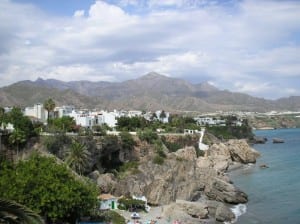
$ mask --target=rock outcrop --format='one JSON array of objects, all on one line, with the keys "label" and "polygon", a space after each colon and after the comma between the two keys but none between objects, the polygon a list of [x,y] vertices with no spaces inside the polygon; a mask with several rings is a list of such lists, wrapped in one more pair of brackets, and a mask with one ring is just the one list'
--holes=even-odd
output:
[{"label": "rock outcrop", "polygon": [[[170,205],[169,209],[181,210],[180,215],[182,221],[182,216],[191,217],[206,217],[208,211],[220,221],[227,221],[234,218],[233,214],[227,208],[220,206],[224,203],[236,204],[241,203],[246,203],[248,199],[246,194],[232,184],[225,172],[233,162],[248,163],[254,163],[259,155],[256,151],[250,148],[246,141],[242,140],[231,140],[226,143],[222,143],[214,144],[206,153],[205,157],[201,157],[197,158],[196,152],[194,147],[188,147],[169,154],[162,165],[154,164],[150,157],[141,161],[137,171],[124,177],[117,179],[112,175],[105,174],[98,177],[97,182],[103,192],[108,191],[115,195],[144,195],[148,199],[148,203],[154,205]],[[194,204],[182,203],[173,203],[179,200],[190,201],[196,201],[200,199],[206,199],[216,201],[214,205],[210,204],[200,205],[201,209],[196,211]],[[167,215],[168,210],[164,211]]]},{"label": "rock outcrop", "polygon": [[259,152],[250,147],[246,141],[247,140],[229,140],[228,142],[224,143],[213,144],[207,152],[207,156],[205,160],[209,161],[211,167],[215,169],[223,172],[227,170],[229,166],[236,162],[244,164],[251,163],[255,163],[257,158],[260,156]]},{"label": "rock outcrop", "polygon": [[166,206],[164,206],[164,209],[162,213],[162,216],[166,218],[171,217],[176,220],[176,219],[180,219],[182,222],[187,223],[191,223],[194,221],[199,223],[199,220],[203,219],[207,219],[209,213],[207,204],[203,203],[195,202],[190,202],[181,200],[177,200],[177,201]]}]

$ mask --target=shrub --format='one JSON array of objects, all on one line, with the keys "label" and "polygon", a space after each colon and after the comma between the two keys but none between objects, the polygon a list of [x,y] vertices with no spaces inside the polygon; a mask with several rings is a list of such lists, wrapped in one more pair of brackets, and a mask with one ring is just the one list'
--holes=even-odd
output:
[{"label": "shrub", "polygon": [[164,162],[164,158],[159,155],[156,155],[153,159],[153,163],[160,165],[162,165]]},{"label": "shrub", "polygon": [[133,170],[137,169],[139,164],[137,164],[139,163],[135,161],[132,161],[125,163],[121,166],[119,167],[119,171],[121,172],[125,172],[129,170]]},{"label": "shrub", "polygon": [[129,198],[122,198],[118,200],[120,206],[126,210],[132,210],[130,209],[137,210],[144,210],[145,212],[145,202],[141,200]]},{"label": "shrub", "polygon": [[204,157],[205,153],[205,151],[199,149],[197,150],[196,151],[197,157]]},{"label": "shrub", "polygon": [[156,139],[157,141],[158,137],[157,133],[154,132],[150,130],[146,130],[138,133],[138,137],[139,137],[141,141],[145,141],[151,144],[155,142]]}]

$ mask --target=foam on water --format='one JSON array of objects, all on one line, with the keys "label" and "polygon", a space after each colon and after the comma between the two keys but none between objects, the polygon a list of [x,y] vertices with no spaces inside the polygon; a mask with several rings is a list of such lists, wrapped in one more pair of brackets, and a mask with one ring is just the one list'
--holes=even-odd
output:
[{"label": "foam on water", "polygon": [[247,209],[247,206],[244,204],[240,204],[233,206],[231,209],[231,210],[234,214],[235,215],[235,219],[233,221],[229,222],[223,222],[226,224],[235,223],[238,219],[238,217],[246,213]]}]

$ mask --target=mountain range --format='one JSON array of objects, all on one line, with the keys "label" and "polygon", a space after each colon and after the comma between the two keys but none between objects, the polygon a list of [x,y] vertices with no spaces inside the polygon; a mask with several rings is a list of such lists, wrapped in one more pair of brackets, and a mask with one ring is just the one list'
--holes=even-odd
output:
[{"label": "mountain range", "polygon": [[205,112],[211,112],[219,110],[226,111],[238,110],[263,112],[273,110],[287,110],[300,111],[300,96],[294,96],[286,98],[281,98],[277,100],[269,100],[251,96],[246,94],[221,90],[207,83],[193,84],[181,79],[167,77],[153,72],[139,78],[122,82],[103,82],[77,81],[65,82],[53,79],[49,79],[45,80],[40,78],[35,81],[31,81],[27,80],[18,82],[8,86],[0,88],[0,106],[18,106],[22,107],[29,106],[39,102],[42,103],[48,98],[52,98],[56,103],[56,105],[73,105],[78,108],[95,108],[111,110],[116,109],[134,110],[134,109],[150,111],[161,109],[172,112],[190,112],[194,111]]}]

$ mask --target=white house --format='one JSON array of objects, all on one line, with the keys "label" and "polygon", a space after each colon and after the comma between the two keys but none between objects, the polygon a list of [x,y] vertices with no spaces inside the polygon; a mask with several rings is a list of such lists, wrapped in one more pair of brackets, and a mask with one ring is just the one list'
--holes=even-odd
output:
[{"label": "white house", "polygon": [[77,113],[74,109],[71,113],[67,115],[71,117],[75,120],[77,126],[78,125],[84,127],[89,127],[91,128],[93,126],[94,122],[94,117],[89,115],[89,114],[82,111],[78,112]]},{"label": "white house", "polygon": [[116,127],[117,123],[117,117],[119,116],[117,112],[112,112],[102,111],[101,115],[98,115],[98,118],[100,122],[99,124],[106,124],[110,127],[112,128]]},{"label": "white house", "polygon": [[24,113],[25,116],[34,117],[42,121],[42,122],[46,122],[47,118],[47,112],[44,108],[43,104],[39,103],[36,104],[35,103],[33,107],[26,107]]},{"label": "white house", "polygon": [[144,196],[137,196],[133,195],[132,198],[138,200],[144,201],[145,203],[145,208],[147,212],[149,212],[151,208],[148,204],[147,202],[147,198]]},{"label": "white house", "polygon": [[79,126],[91,128],[94,126],[105,124],[106,124],[110,127],[115,127],[117,123],[117,119],[118,114],[114,112],[98,111],[100,112],[91,112],[81,111],[77,112],[74,110],[70,113],[66,115],[72,117],[73,117],[76,123],[76,125],[81,125]]},{"label": "white house", "polygon": [[128,111],[128,117],[138,117],[142,116],[143,112],[142,114],[142,111],[134,110],[130,110],[132,111]]},{"label": "white house", "polygon": [[2,123],[0,127],[1,130],[6,130],[10,132],[13,132],[14,131],[14,127],[13,124],[9,123],[5,124],[7,123]]},{"label": "white house", "polygon": [[117,209],[118,207],[118,201],[119,197],[116,197],[110,194],[102,194],[98,196],[98,200],[99,199],[101,200],[100,205],[100,210],[106,210]]},{"label": "white house", "polygon": [[74,112],[75,108],[76,107],[69,105],[65,105],[61,107],[57,107],[54,109],[55,113],[56,111],[59,118],[60,118],[64,116],[67,116],[72,113],[73,110]]},{"label": "white house", "polygon": [[[168,123],[169,121],[169,116],[170,116],[169,112],[162,111],[158,110],[160,111],[156,111],[155,113],[157,117],[157,119],[163,123]],[[164,115],[162,118],[161,116],[163,112],[164,114]]]},{"label": "white house", "polygon": [[208,125],[213,126],[217,125],[218,126],[225,126],[226,121],[211,117],[198,117],[194,118],[197,122],[198,125],[203,126]]}]

